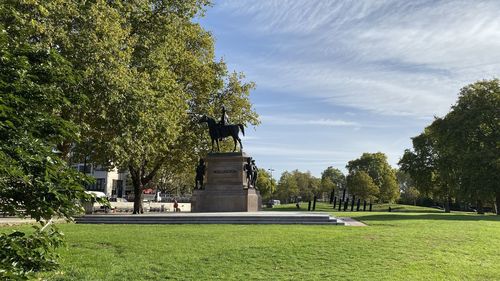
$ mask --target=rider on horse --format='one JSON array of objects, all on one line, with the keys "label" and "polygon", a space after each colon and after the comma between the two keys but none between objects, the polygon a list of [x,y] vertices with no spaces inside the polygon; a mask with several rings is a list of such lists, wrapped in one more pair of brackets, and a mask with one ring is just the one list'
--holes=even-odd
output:
[{"label": "rider on horse", "polygon": [[220,125],[225,126],[223,125],[227,125],[229,124],[229,120],[228,116],[226,112],[226,109],[224,105],[222,105],[222,112],[221,119],[219,123]]},{"label": "rider on horse", "polygon": [[[228,116],[226,112],[226,109],[224,105],[222,105],[222,111],[221,120],[220,118],[219,126],[218,131],[219,129],[219,135],[222,136],[223,134],[222,130],[226,129],[225,128],[224,126],[229,124],[229,120]],[[221,138],[220,136],[219,141],[222,141],[222,137]]]},{"label": "rider on horse", "polygon": [[217,145],[217,151],[220,151],[219,145],[219,141],[220,141],[227,137],[232,137],[234,144],[233,153],[236,149],[236,144],[239,143],[240,145],[240,151],[242,148],[241,140],[238,135],[240,131],[245,136],[244,129],[244,124],[229,124],[229,119],[227,115],[225,107],[223,105],[222,110],[222,115],[219,123],[214,119],[204,115],[200,118],[199,123],[207,122],[209,129],[209,134],[212,141],[212,152],[214,149],[214,141]]}]

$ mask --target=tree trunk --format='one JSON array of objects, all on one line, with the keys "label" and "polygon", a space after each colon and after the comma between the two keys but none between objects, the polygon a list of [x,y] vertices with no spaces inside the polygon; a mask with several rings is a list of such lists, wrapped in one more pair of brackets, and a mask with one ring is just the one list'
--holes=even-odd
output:
[{"label": "tree trunk", "polygon": [[142,187],[139,186],[139,187],[134,186],[134,207],[133,214],[141,214],[143,213],[142,198],[143,198],[142,191]]},{"label": "tree trunk", "polygon": [[482,200],[477,200],[477,214],[484,214],[483,204]]},{"label": "tree trunk", "polygon": [[499,215],[500,215],[500,192],[497,192],[496,195],[495,206],[496,210],[496,214]]},{"label": "tree trunk", "polygon": [[451,197],[452,196],[448,195],[445,201],[445,213],[450,213],[451,211],[450,207],[451,201]]},{"label": "tree trunk", "polygon": [[161,159],[157,161],[152,170],[147,175],[146,171],[146,166],[147,161],[143,161],[141,166],[138,168],[136,168],[129,164],[129,169],[134,189],[134,209],[133,214],[144,213],[142,204],[144,187],[152,180],[160,168],[165,159]]},{"label": "tree trunk", "polygon": [[142,200],[143,185],[141,179],[141,174],[139,170],[129,166],[130,175],[132,180],[133,187],[134,193],[134,201],[133,214],[138,214],[143,213]]}]

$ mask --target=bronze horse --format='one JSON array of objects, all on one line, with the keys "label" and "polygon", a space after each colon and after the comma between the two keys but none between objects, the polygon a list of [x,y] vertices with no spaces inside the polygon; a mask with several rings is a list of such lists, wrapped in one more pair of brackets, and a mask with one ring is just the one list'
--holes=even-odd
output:
[{"label": "bronze horse", "polygon": [[203,115],[199,122],[200,123],[207,122],[209,129],[209,134],[211,138],[212,144],[212,152],[214,148],[214,140],[217,145],[217,151],[220,151],[219,143],[219,139],[223,139],[230,136],[233,138],[234,146],[233,152],[236,151],[236,146],[238,141],[240,146],[240,150],[242,150],[242,145],[241,140],[239,136],[240,129],[244,137],[245,133],[244,132],[244,126],[241,124],[227,125],[223,125],[219,124],[212,118]]}]

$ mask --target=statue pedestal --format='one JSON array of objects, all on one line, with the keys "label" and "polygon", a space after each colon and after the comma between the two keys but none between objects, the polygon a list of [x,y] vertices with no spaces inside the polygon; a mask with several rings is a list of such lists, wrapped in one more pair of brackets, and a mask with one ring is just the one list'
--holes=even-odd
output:
[{"label": "statue pedestal", "polygon": [[248,188],[247,177],[244,168],[249,156],[242,152],[235,152],[233,153],[210,153],[205,159],[206,171],[204,181],[203,189],[194,190],[191,204],[193,212],[253,212],[261,210],[262,201],[259,191],[253,188]]}]

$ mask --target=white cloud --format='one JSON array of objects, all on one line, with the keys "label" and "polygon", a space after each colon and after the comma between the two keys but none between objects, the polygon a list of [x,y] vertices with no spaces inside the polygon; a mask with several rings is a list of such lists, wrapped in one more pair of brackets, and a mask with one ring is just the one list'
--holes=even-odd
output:
[{"label": "white cloud", "polygon": [[310,1],[277,1],[229,1],[220,3],[220,8],[249,21],[238,26],[242,32],[248,31],[257,32],[256,40],[264,40],[263,45],[269,55],[258,58],[252,53],[242,53],[231,59],[238,69],[244,69],[252,80],[256,81],[259,87],[289,94],[326,98],[332,104],[352,107],[388,115],[410,115],[422,118],[445,114],[455,99],[460,87],[479,79],[496,77],[500,75],[500,7],[500,1]]},{"label": "white cloud", "polygon": [[479,79],[487,79],[500,76],[500,1],[432,1],[368,0],[364,1],[268,0],[264,1],[246,0],[219,0],[207,13],[212,31],[217,40],[217,52],[226,57],[229,68],[244,71],[248,79],[257,83],[257,88],[252,97],[262,122],[255,133],[260,139],[249,139],[244,149],[258,159],[259,166],[276,168],[275,177],[280,170],[309,169],[318,176],[329,164],[343,170],[347,161],[357,158],[364,152],[385,152],[390,163],[395,166],[404,149],[412,145],[410,137],[417,135],[434,115],[443,116],[455,101],[460,88]]},{"label": "white cloud", "polygon": [[300,117],[287,117],[268,115],[261,115],[260,120],[268,124],[289,125],[310,125],[333,126],[335,127],[340,126],[353,126],[357,127],[361,125],[356,122],[342,120],[336,119],[322,118],[312,119],[308,119],[308,117],[298,118]]},{"label": "white cloud", "polygon": [[[264,155],[267,157],[274,156],[278,156],[283,159],[288,159],[292,158],[297,160],[301,160],[308,159],[311,161],[326,161],[332,159],[339,160],[349,160],[354,158],[348,158],[354,153],[352,152],[331,150],[325,149],[305,149],[298,145],[292,146],[288,145],[266,144],[259,143],[261,144],[256,144],[248,145],[244,150],[249,151],[253,154],[258,155]],[[310,159],[314,156],[314,160]]]}]

